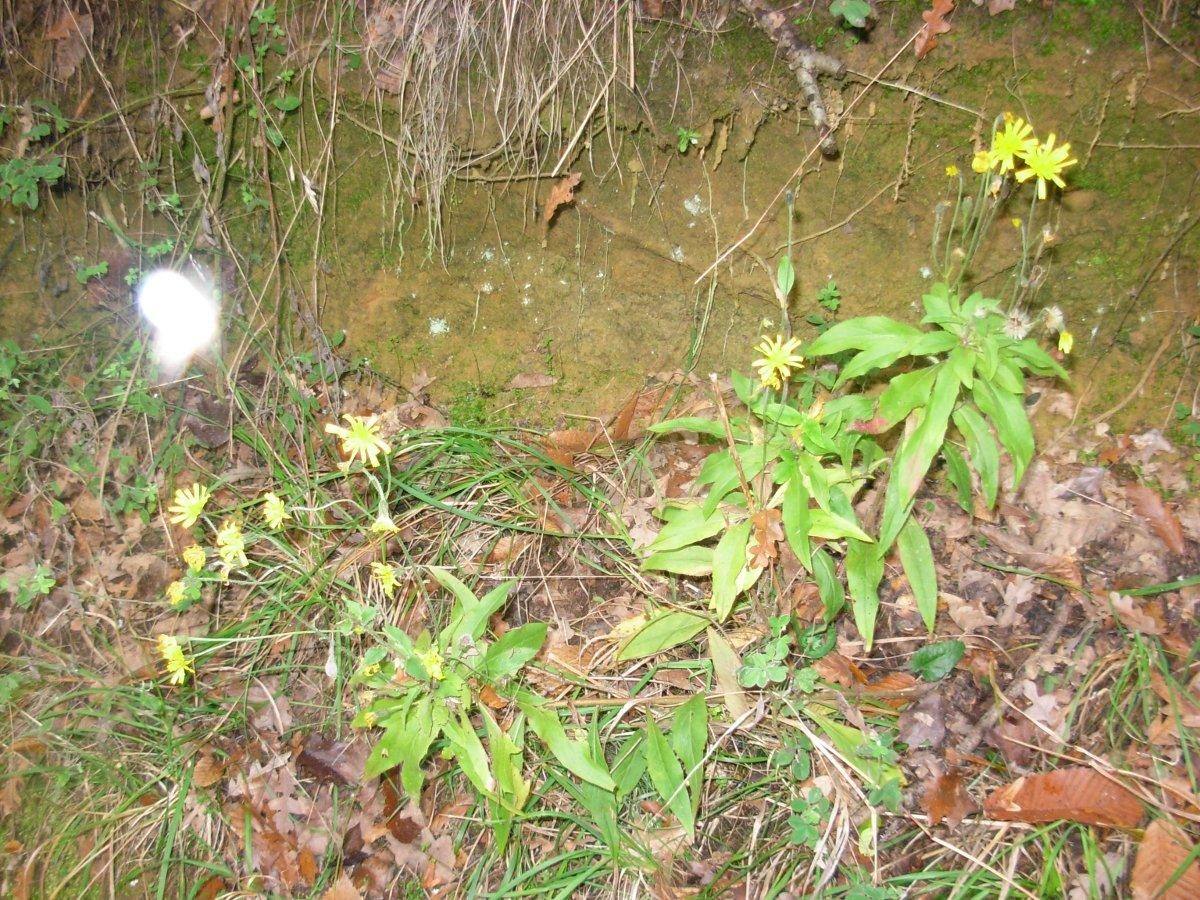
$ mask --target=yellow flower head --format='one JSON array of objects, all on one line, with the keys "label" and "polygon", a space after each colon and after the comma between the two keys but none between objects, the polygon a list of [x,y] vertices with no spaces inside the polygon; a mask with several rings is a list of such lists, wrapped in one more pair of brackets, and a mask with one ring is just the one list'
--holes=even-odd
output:
[{"label": "yellow flower head", "polygon": [[334,434],[341,439],[342,450],[350,462],[360,458],[370,468],[378,465],[380,453],[386,454],[390,452],[390,445],[379,435],[377,424],[380,416],[375,415],[364,417],[346,414],[343,418],[348,426],[340,426],[333,423],[326,424],[325,429],[326,433]]},{"label": "yellow flower head", "polygon": [[1066,185],[1061,176],[1065,169],[1077,163],[1077,159],[1070,158],[1070,143],[1064,143],[1055,147],[1055,136],[1052,132],[1043,144],[1034,144],[1033,148],[1022,156],[1027,167],[1016,172],[1016,179],[1022,183],[1033,177],[1037,177],[1037,199],[1045,200],[1047,195],[1046,182],[1052,182],[1061,188]]},{"label": "yellow flower head", "polygon": [[248,561],[245,552],[245,538],[238,522],[233,519],[227,519],[218,531],[216,537],[216,546],[218,555],[227,568],[235,568],[247,565]]},{"label": "yellow flower head", "polygon": [[378,721],[378,716],[373,710],[365,710],[362,715],[362,719],[364,727],[371,728],[375,727]]},{"label": "yellow flower head", "polygon": [[1006,112],[1004,116],[1005,124],[1003,129],[994,135],[989,156],[990,167],[996,167],[1001,174],[1014,170],[1017,159],[1024,159],[1027,154],[1037,147],[1037,141],[1033,134],[1032,126],[1020,118]]},{"label": "yellow flower head", "polygon": [[394,598],[396,587],[398,582],[395,568],[388,563],[376,561],[372,563],[370,567],[372,574],[378,582],[386,597],[390,599]]},{"label": "yellow flower head", "polygon": [[979,150],[973,155],[971,166],[973,171],[979,174],[987,173],[992,167],[992,159],[990,151],[986,150]]},{"label": "yellow flower head", "polygon": [[435,648],[431,647],[423,652],[419,651],[415,653],[416,658],[420,661],[432,680],[437,681],[442,681],[445,677],[443,665],[444,661],[442,657]]},{"label": "yellow flower head", "polygon": [[370,532],[376,534],[382,534],[389,535],[398,533],[400,529],[385,509],[381,509],[376,518],[370,527]]},{"label": "yellow flower head", "polygon": [[1021,229],[1023,223],[1021,218],[1017,217],[1013,217],[1010,221],[1012,226],[1016,229]]},{"label": "yellow flower head", "polygon": [[286,520],[291,518],[283,501],[274,492],[268,492],[261,498],[263,518],[271,529],[278,530]]},{"label": "yellow flower head", "polygon": [[192,544],[183,551],[182,558],[189,570],[193,572],[198,572],[202,570],[207,560],[207,555],[205,549],[198,544]]},{"label": "yellow flower head", "polygon": [[185,528],[189,528],[193,526],[203,512],[207,503],[211,497],[211,492],[205,487],[197,483],[193,483],[190,488],[180,488],[175,491],[172,505],[168,509],[169,521],[174,524],[178,524]]},{"label": "yellow flower head", "polygon": [[157,637],[157,648],[169,675],[169,683],[173,685],[181,684],[186,680],[188,673],[194,673],[194,665],[192,660],[185,656],[179,641],[176,637],[164,634]]},{"label": "yellow flower head", "polygon": [[790,378],[793,370],[801,368],[804,362],[803,357],[795,352],[801,344],[798,338],[784,339],[782,335],[778,335],[773,338],[764,337],[754,350],[761,356],[752,362],[752,367],[757,370],[760,382],[763,386],[778,389],[782,388],[782,383]]},{"label": "yellow flower head", "polygon": [[959,174],[959,168],[955,165],[952,164],[945,167],[945,173],[948,178],[956,178]]},{"label": "yellow flower head", "polygon": [[174,607],[182,606],[186,601],[186,586],[182,580],[176,580],[167,585],[165,591],[166,597],[170,605]]},{"label": "yellow flower head", "polygon": [[1074,341],[1073,335],[1070,331],[1064,330],[1059,335],[1058,344],[1058,348],[1064,355],[1068,355],[1072,352]]}]

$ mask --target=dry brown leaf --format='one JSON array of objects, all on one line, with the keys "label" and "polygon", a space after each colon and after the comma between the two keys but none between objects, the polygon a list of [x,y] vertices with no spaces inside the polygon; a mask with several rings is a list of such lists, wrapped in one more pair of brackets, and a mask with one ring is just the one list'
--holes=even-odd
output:
[{"label": "dry brown leaf", "polygon": [[344,870],[338,878],[325,892],[322,896],[322,900],[362,900],[362,895],[354,885]]},{"label": "dry brown leaf", "polygon": [[1087,767],[1069,767],[1049,772],[1022,777],[992,792],[985,800],[984,808],[988,815],[998,820],[1037,823],[1067,820],[1107,827],[1132,828],[1140,822],[1144,812],[1141,802],[1132,792],[1099,772]]},{"label": "dry brown leaf", "polygon": [[543,226],[548,229],[550,224],[559,208],[574,201],[575,197],[575,192],[579,185],[582,177],[581,173],[570,173],[554,184],[543,206]]},{"label": "dry brown leaf", "polygon": [[779,553],[777,544],[784,540],[784,533],[782,525],[782,515],[779,509],[765,508],[751,515],[753,541],[750,550],[750,565],[757,568],[764,568],[778,558]]},{"label": "dry brown leaf", "polygon": [[951,24],[944,18],[955,9],[955,0],[933,0],[931,8],[921,13],[924,24],[916,36],[914,44],[917,58],[920,59],[927,55],[937,44],[937,36],[946,33],[951,29]]},{"label": "dry brown leaf", "polygon": [[987,7],[990,16],[995,16],[1002,12],[1010,11],[1015,8],[1016,0],[988,0]]},{"label": "dry brown leaf", "polygon": [[713,662],[716,681],[724,702],[733,720],[737,721],[752,707],[738,681],[737,673],[741,665],[740,657],[726,638],[716,629],[711,627],[706,630],[710,656]]},{"label": "dry brown leaf", "polygon": [[1139,846],[1130,880],[1131,897],[1135,900],[1190,900],[1200,896],[1200,863],[1193,860],[1176,880],[1176,871],[1192,854],[1192,845],[1184,833],[1167,819],[1157,819],[1149,825]]},{"label": "dry brown leaf", "polygon": [[224,772],[224,763],[217,761],[214,755],[206,750],[200,757],[194,766],[192,780],[197,787],[204,788],[211,787],[222,779]]},{"label": "dry brown leaf", "polygon": [[950,827],[957,827],[965,816],[977,810],[978,806],[966,791],[960,775],[955,772],[946,772],[926,781],[921,803],[932,824],[936,825],[945,820]]},{"label": "dry brown leaf", "polygon": [[1186,551],[1185,540],[1179,519],[1165,504],[1157,492],[1144,486],[1134,484],[1126,487],[1126,493],[1132,504],[1136,514],[1146,521],[1151,528],[1169,550],[1178,555],[1183,555]]},{"label": "dry brown leaf", "polygon": [[507,385],[506,390],[533,389],[549,387],[558,383],[558,378],[550,375],[537,373],[520,373],[512,378]]},{"label": "dry brown leaf", "polygon": [[93,32],[93,19],[89,13],[75,12],[68,8],[63,12],[53,26],[46,33],[46,39],[55,42],[53,72],[55,78],[61,81],[69,79],[75,72],[79,64],[87,56],[87,42],[91,40]]}]

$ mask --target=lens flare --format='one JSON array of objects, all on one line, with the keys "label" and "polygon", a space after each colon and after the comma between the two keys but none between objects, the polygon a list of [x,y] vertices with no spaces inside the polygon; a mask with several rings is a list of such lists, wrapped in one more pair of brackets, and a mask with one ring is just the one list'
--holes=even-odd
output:
[{"label": "lens flare", "polygon": [[219,307],[209,287],[176,271],[163,269],[148,273],[140,284],[137,293],[138,308],[153,332],[153,351],[155,359],[165,376],[173,378],[181,374],[195,356],[214,347],[218,337]]}]

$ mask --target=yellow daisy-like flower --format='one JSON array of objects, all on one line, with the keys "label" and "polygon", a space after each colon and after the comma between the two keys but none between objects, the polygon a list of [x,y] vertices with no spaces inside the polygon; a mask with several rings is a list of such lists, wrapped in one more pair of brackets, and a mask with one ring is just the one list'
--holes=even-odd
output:
[{"label": "yellow daisy-like flower", "polygon": [[284,521],[291,518],[283,501],[274,492],[268,492],[261,497],[263,518],[271,529],[278,530],[283,525]]},{"label": "yellow daisy-like flower", "polygon": [[415,656],[420,661],[432,680],[437,681],[442,681],[445,677],[443,665],[444,661],[442,657],[435,648],[431,647],[423,652],[416,652]]},{"label": "yellow daisy-like flower", "polygon": [[784,381],[790,379],[793,369],[801,368],[804,362],[803,357],[795,352],[801,343],[796,337],[785,339],[781,334],[773,338],[764,337],[754,350],[761,356],[752,362],[752,367],[757,370],[760,382],[763,386],[780,389]]},{"label": "yellow daisy-like flower", "polygon": [[1038,146],[1030,124],[1006,111],[1004,115],[1005,124],[1003,129],[994,135],[989,155],[990,167],[996,167],[1001,174],[1014,170],[1017,159],[1023,159]]},{"label": "yellow daisy-like flower", "polygon": [[1047,182],[1052,182],[1061,188],[1066,186],[1061,176],[1065,169],[1077,163],[1077,159],[1070,158],[1070,143],[1064,143],[1055,147],[1055,136],[1052,132],[1044,143],[1036,145],[1022,156],[1027,167],[1016,172],[1016,179],[1022,183],[1033,177],[1037,177],[1037,196],[1041,201],[1047,198]]},{"label": "yellow daisy-like flower", "polygon": [[348,426],[340,426],[333,423],[326,424],[325,431],[340,438],[343,452],[352,463],[355,459],[361,459],[366,466],[377,467],[380,454],[390,453],[390,445],[379,435],[377,425],[380,416],[375,415],[364,417],[346,414],[343,418]]},{"label": "yellow daisy-like flower", "polygon": [[228,519],[223,523],[216,536],[216,546],[218,555],[227,568],[235,568],[247,565],[248,561],[245,552],[245,538],[238,522],[232,519]]},{"label": "yellow daisy-like flower", "polygon": [[164,634],[157,637],[157,649],[165,664],[169,677],[169,683],[173,685],[182,684],[186,679],[188,674],[195,672],[193,661],[185,655],[179,641],[176,637]]},{"label": "yellow daisy-like flower", "polygon": [[959,176],[959,168],[955,165],[952,164],[945,167],[945,173],[948,178],[953,178]]},{"label": "yellow daisy-like flower", "polygon": [[1068,355],[1072,352],[1074,341],[1073,335],[1070,331],[1064,330],[1059,335],[1058,344],[1058,348],[1064,355]]},{"label": "yellow daisy-like flower", "polygon": [[211,497],[211,493],[208,488],[197,483],[193,483],[190,488],[180,488],[175,491],[173,502],[168,509],[169,521],[174,524],[178,524],[185,528],[189,528],[193,526],[202,514],[208,501]]},{"label": "yellow daisy-like flower", "polygon": [[207,559],[207,554],[204,548],[198,544],[193,544],[182,551],[182,559],[190,571],[195,572],[201,571],[206,563]]},{"label": "yellow daisy-like flower", "polygon": [[182,580],[176,580],[167,585],[165,591],[166,597],[170,605],[174,607],[180,607],[186,600],[186,587]]},{"label": "yellow daisy-like flower", "polygon": [[372,574],[378,582],[386,597],[390,599],[394,598],[395,592],[398,582],[395,568],[388,563],[376,561],[371,563],[370,567]]},{"label": "yellow daisy-like flower", "polygon": [[972,159],[971,166],[973,171],[978,174],[982,174],[988,172],[992,166],[992,160],[991,153],[987,150],[979,150],[974,155]]},{"label": "yellow daisy-like flower", "polygon": [[373,728],[378,722],[378,716],[373,710],[367,710],[363,712],[362,719],[365,728]]}]

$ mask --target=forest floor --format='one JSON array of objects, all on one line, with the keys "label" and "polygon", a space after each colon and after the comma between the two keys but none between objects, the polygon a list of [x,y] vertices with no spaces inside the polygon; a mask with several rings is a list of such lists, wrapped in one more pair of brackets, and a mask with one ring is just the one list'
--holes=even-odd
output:
[{"label": "forest floor", "polygon": [[[869,32],[802,3],[790,11],[802,36],[846,63],[845,76],[820,80],[841,152],[824,159],[794,79],[767,38],[721,4],[639,4],[582,44],[600,80],[551,79],[533,138],[510,149],[501,104],[462,104],[431,151],[392,89],[399,4],[201,3],[84,14],[63,3],[26,3],[0,32],[0,414],[5,442],[0,458],[0,896],[444,896],[1197,897],[1200,889],[1200,678],[1196,608],[1200,595],[1200,26],[1173,3],[962,3],[926,55],[913,52],[946,4],[880,0]],[[176,378],[165,377],[134,300],[147,272],[166,265],[185,272],[222,303],[221,341]],[[1072,146],[1062,191],[971,168],[1007,112]],[[805,361],[756,386],[751,365],[772,335],[794,336]],[[429,24],[412,32],[431,56],[456,39],[486,57],[491,45]],[[457,167],[432,189],[431,159]],[[499,81],[533,90],[516,64]]]}]

